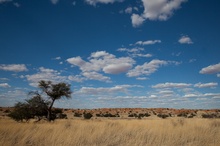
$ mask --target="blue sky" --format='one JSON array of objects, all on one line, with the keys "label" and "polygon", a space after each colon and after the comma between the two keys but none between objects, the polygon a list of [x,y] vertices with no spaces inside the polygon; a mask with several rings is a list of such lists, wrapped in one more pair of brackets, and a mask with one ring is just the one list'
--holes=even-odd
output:
[{"label": "blue sky", "polygon": [[119,0],[46,0],[42,1],[34,0],[0,0],[0,96],[0,106],[12,106],[17,102],[28,98],[27,93],[33,90],[38,90],[37,85],[40,80],[50,80],[55,83],[64,82],[71,84],[72,94],[72,99],[56,101],[55,106],[67,108],[138,107],[149,108],[156,107],[179,108],[220,108],[220,42],[219,38],[220,30],[220,0],[202,0],[198,1],[192,0]]}]

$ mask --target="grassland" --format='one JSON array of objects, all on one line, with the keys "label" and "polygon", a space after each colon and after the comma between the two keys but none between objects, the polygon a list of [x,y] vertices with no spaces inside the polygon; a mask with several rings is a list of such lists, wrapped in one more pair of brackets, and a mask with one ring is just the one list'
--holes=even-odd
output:
[{"label": "grassland", "polygon": [[50,123],[46,122],[36,123],[31,122],[27,123],[18,123],[9,119],[0,119],[0,145],[3,146],[147,146],[211,146],[220,146],[220,119],[208,119],[196,118],[190,119],[180,118],[176,118],[160,119],[141,119],[143,120],[134,119],[130,120],[126,119],[120,119],[116,120],[110,119],[95,119],[91,120],[73,119],[60,120]]}]

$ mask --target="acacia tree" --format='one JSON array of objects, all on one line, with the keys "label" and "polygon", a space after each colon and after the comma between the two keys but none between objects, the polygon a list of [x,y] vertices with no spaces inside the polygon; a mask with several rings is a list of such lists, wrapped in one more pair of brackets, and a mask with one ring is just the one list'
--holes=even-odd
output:
[{"label": "acacia tree", "polygon": [[54,84],[50,81],[47,81],[41,80],[38,85],[38,87],[42,89],[42,90],[48,97],[50,101],[47,111],[48,113],[47,112],[47,117],[48,121],[51,121],[52,119],[52,108],[55,101],[62,98],[62,97],[71,98],[71,92],[72,94],[70,87],[70,85],[65,83],[60,83]]}]

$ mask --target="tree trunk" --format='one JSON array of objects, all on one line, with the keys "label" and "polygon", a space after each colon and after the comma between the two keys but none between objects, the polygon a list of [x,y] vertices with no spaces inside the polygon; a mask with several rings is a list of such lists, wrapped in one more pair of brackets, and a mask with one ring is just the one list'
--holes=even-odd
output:
[{"label": "tree trunk", "polygon": [[47,119],[50,123],[51,119],[52,113],[52,108],[55,101],[55,99],[53,99],[52,102],[47,111],[48,111],[47,118]]}]

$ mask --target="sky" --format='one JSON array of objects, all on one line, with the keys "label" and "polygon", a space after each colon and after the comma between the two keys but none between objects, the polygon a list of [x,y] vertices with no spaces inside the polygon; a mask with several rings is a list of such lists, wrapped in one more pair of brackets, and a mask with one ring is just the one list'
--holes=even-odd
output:
[{"label": "sky", "polygon": [[0,106],[12,106],[17,102],[30,98],[27,94],[31,91],[40,91],[37,86],[40,80],[49,80],[55,83],[64,82],[70,84],[73,92],[71,99],[62,99],[55,102],[55,107],[72,108],[122,108],[126,107],[133,108],[170,108],[207,109],[220,108],[220,17],[220,0],[120,0],[16,0],[0,0]]}]

